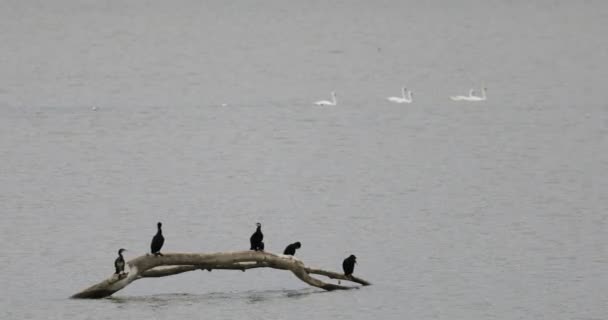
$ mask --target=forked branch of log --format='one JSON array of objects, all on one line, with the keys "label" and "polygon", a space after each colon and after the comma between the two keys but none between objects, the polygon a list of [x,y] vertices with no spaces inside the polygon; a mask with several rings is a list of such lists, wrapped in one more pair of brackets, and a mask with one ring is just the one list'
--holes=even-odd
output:
[{"label": "forked branch of log", "polygon": [[267,252],[255,251],[239,251],[237,252],[203,253],[166,253],[162,256],[146,255],[135,258],[127,262],[130,271],[125,275],[114,275],[96,284],[73,295],[72,298],[103,298],[111,295],[138,279],[169,276],[196,270],[244,270],[256,268],[270,268],[291,271],[297,277],[309,285],[327,290],[345,290],[357,287],[338,285],[324,282],[310,276],[310,274],[322,275],[330,278],[354,282],[365,286],[371,283],[353,276],[346,276],[340,273],[306,267],[301,260],[291,256],[279,255]]}]

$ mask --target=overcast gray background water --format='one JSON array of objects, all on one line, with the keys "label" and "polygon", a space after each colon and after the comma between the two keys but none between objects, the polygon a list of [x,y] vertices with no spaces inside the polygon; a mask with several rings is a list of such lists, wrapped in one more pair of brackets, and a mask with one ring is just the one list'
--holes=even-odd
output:
[{"label": "overcast gray background water", "polygon": [[[0,0],[0,319],[214,319],[605,319],[608,315],[608,178],[608,106],[606,102],[608,73],[608,1],[18,1]],[[137,281],[110,299],[87,301],[67,299],[71,294],[111,274],[117,248],[129,248],[128,258],[147,252],[157,221],[164,221],[167,252],[246,250],[255,222],[262,221],[267,249],[276,253],[297,239],[304,245],[297,255],[308,264],[338,271],[342,259],[353,252],[360,258],[355,273],[375,284],[360,290],[328,293],[309,287],[287,272],[270,270],[195,272],[167,278]],[[487,85],[489,100],[483,103],[454,103],[447,97]],[[415,104],[391,105],[384,97],[398,94],[402,84],[413,89]],[[313,108],[312,101],[328,98],[331,90],[338,91],[338,107]]]}]

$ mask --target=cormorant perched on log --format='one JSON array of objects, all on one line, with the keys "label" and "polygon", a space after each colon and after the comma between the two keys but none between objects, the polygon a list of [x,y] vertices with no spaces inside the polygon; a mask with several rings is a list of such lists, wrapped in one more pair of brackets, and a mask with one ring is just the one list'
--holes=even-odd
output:
[{"label": "cormorant perched on log", "polygon": [[289,255],[294,256],[297,248],[298,249],[301,248],[301,244],[300,242],[296,242],[291,244],[286,247],[283,253],[285,255]]},{"label": "cormorant perched on log", "polygon": [[114,263],[115,267],[115,274],[117,274],[119,275],[124,273],[125,262],[123,257],[122,254],[124,251],[128,251],[125,249],[121,248],[120,250],[119,248],[118,255],[119,255],[116,259]]},{"label": "cormorant perched on log", "polygon": [[263,234],[261,230],[261,225],[258,221],[256,231],[254,232],[250,238],[250,242],[251,246],[250,250],[260,251],[264,251]]},{"label": "cormorant perched on log", "polygon": [[354,255],[350,255],[348,258],[344,259],[343,264],[342,264],[345,276],[349,277],[353,274],[355,265],[356,263],[356,256]]},{"label": "cormorant perched on log", "polygon": [[162,229],[161,231],[162,223],[158,221],[157,226],[158,230],[156,234],[153,238],[151,244],[151,253],[155,255],[155,256],[162,255],[160,252],[165,240],[162,234]]}]

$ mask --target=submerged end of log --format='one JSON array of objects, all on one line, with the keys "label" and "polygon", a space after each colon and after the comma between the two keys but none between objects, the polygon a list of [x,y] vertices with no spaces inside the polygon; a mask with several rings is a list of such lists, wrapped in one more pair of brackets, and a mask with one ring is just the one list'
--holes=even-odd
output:
[{"label": "submerged end of log", "polygon": [[73,295],[69,298],[76,299],[99,299],[104,298],[110,296],[115,292],[111,290],[101,289],[91,289],[89,290],[85,290],[76,294]]}]

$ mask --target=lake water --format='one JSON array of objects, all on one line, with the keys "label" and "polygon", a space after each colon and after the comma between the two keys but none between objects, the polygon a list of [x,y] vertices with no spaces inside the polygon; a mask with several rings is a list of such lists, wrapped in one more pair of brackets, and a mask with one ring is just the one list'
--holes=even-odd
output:
[{"label": "lake water", "polygon": [[[608,315],[608,108],[605,97],[608,74],[608,1],[584,1],[128,1],[0,1],[0,241],[0,319],[16,319],[526,319],[606,319]],[[297,254],[306,264],[340,272],[342,259],[354,252],[359,259],[355,274],[372,282],[372,286],[345,292],[325,292],[308,286],[286,271],[272,270],[193,272],[167,278],[139,280],[107,300],[70,300],[68,296],[112,274],[117,249],[125,247],[129,259],[147,252],[157,221],[164,222],[165,252],[212,252],[248,249],[248,238],[261,221],[268,251],[279,252],[290,242],[303,242]],[[489,100],[479,103],[453,103],[448,96],[487,86]],[[390,104],[385,97],[399,95],[402,85],[413,90],[415,102],[407,105]],[[338,92],[338,106],[323,108],[311,106],[314,101],[328,98],[331,90]]]}]

